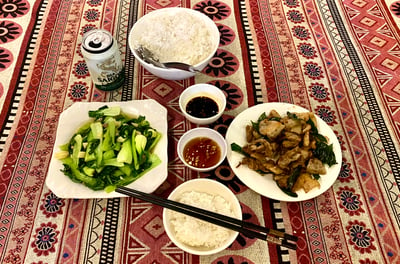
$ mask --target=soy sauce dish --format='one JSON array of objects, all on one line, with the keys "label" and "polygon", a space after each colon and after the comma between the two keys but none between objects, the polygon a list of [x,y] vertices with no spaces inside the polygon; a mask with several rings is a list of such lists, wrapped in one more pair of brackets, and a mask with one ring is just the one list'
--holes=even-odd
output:
[{"label": "soy sauce dish", "polygon": [[218,87],[208,84],[196,84],[186,88],[180,96],[179,101],[179,105],[182,112],[187,119],[191,122],[195,124],[201,125],[205,125],[210,124],[218,120],[224,112],[226,105],[226,98],[224,93]]},{"label": "soy sauce dish", "polygon": [[200,127],[192,129],[183,134],[179,140],[177,147],[178,155],[184,165],[196,171],[203,172],[209,171],[214,169],[220,165],[226,157],[227,149],[227,145],[225,139],[220,133],[213,129]]}]

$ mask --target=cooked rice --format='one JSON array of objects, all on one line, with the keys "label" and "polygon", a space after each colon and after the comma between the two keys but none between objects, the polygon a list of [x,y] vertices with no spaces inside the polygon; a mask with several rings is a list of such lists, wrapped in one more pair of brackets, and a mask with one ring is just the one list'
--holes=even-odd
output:
[{"label": "cooked rice", "polygon": [[[188,245],[198,247],[215,248],[221,246],[231,236],[233,231],[183,214],[174,211],[170,211],[171,221],[177,240]],[[230,203],[222,197],[218,195],[212,195],[207,193],[192,191],[182,194],[177,201],[228,216],[234,216]]]},{"label": "cooked rice", "polygon": [[193,65],[198,64],[209,56],[213,44],[211,35],[211,31],[204,21],[193,15],[182,10],[172,13],[166,13],[161,16],[154,16],[149,18],[141,27],[146,30],[137,35],[138,39],[134,42],[136,47],[141,45],[152,51],[157,58],[162,62],[182,62]]}]

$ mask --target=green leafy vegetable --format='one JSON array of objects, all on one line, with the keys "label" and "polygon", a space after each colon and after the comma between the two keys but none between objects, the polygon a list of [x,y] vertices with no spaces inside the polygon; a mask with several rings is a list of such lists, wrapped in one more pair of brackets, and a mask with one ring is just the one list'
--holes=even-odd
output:
[{"label": "green leafy vegetable", "polygon": [[71,156],[72,160],[73,163],[77,166],[78,166],[79,160],[79,154],[82,147],[82,136],[80,134],[76,134],[78,135],[75,135],[72,141],[73,143],[73,151]]},{"label": "green leafy vegetable", "polygon": [[318,174],[312,174],[312,178],[316,180],[319,180],[321,176]]},{"label": "green leafy vegetable", "polygon": [[316,126],[312,120],[310,119],[306,122],[311,125],[311,135],[318,141],[323,142],[327,142],[327,140],[323,135],[319,134],[318,130]]},{"label": "green leafy vegetable", "polygon": [[290,119],[297,120],[302,120],[299,118],[298,117],[295,113],[290,113],[292,112],[287,111],[287,115]]},{"label": "green leafy vegetable", "polygon": [[333,149],[333,145],[331,144],[329,145],[324,142],[317,141],[316,144],[316,148],[317,149],[313,150],[313,155],[317,158],[321,160],[321,161],[329,166],[331,166],[337,164],[337,163]]},{"label": "green leafy vegetable", "polygon": [[278,187],[286,194],[289,196],[294,197],[298,197],[298,194],[294,192],[293,192],[290,190],[286,188],[281,187],[277,182]]},{"label": "green leafy vegetable", "polygon": [[251,120],[252,127],[253,127],[255,131],[259,131],[259,123],[263,120],[267,118],[267,116],[265,112],[263,112],[258,118],[256,122],[252,121]]},{"label": "green leafy vegetable", "polygon": [[302,168],[303,167],[299,166],[295,169],[294,169],[292,173],[289,177],[287,181],[287,187],[289,190],[293,190],[292,189],[297,180],[300,175],[300,173]]},{"label": "green leafy vegetable", "polygon": [[257,120],[257,122],[259,122],[265,119],[267,119],[267,115],[264,111],[259,117]]},{"label": "green leafy vegetable", "polygon": [[313,123],[311,119],[310,119],[306,122],[311,125],[311,134],[314,138],[316,141],[316,148],[317,149],[313,150],[313,154],[316,158],[320,159],[323,163],[329,165],[327,166],[331,166],[337,164],[332,144],[328,145],[327,140],[323,135],[319,134],[318,130],[314,123]]},{"label": "green leafy vegetable", "polygon": [[292,189],[300,175],[302,169],[301,166],[299,166],[293,170],[292,174],[288,177],[287,182],[287,186],[285,187],[280,186],[277,182],[277,184],[280,189],[286,194],[292,197],[298,197],[297,193],[293,192]]},{"label": "green leafy vegetable", "polygon": [[116,187],[127,185],[136,180],[153,168],[159,165],[161,161],[153,151],[162,134],[152,127],[143,115],[136,118],[129,117],[122,112],[119,106],[110,107],[105,106],[93,111],[89,111],[89,116],[93,119],[78,129],[76,134],[71,137],[70,141],[60,146],[60,153],[56,153],[56,157],[63,163],[64,167],[61,171],[74,182],[82,183],[93,190],[104,190],[108,192],[114,191]]},{"label": "green leafy vegetable", "polygon": [[239,153],[246,156],[249,156],[248,153],[244,152],[241,146],[236,143],[231,143],[231,150]]},{"label": "green leafy vegetable", "polygon": [[94,110],[89,111],[89,117],[97,119],[99,119],[106,116],[116,116],[120,115],[121,111],[121,108],[118,106],[110,107],[106,106],[102,106],[104,107],[100,107],[98,110],[92,111]]},{"label": "green leafy vegetable", "polygon": [[120,162],[128,164],[131,164],[132,162],[132,152],[131,141],[130,139],[126,139],[122,144],[122,147],[117,156],[117,161]]}]

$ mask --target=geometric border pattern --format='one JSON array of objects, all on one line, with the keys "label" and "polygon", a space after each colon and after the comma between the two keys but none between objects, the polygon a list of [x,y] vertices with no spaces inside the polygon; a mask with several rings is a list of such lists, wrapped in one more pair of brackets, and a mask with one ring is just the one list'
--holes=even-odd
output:
[{"label": "geometric border pattern", "polygon": [[261,83],[260,80],[258,67],[257,62],[257,57],[255,52],[254,41],[253,41],[248,18],[246,8],[246,1],[241,1],[239,6],[240,10],[241,20],[244,31],[244,35],[246,39],[247,48],[248,52],[248,57],[250,73],[252,75],[251,82],[252,80],[253,93],[255,104],[263,103]]},{"label": "geometric border pattern", "polygon": [[[43,1],[38,9],[37,15],[34,21],[34,26],[31,34],[29,44],[27,50],[23,59],[23,64],[20,72],[19,77],[14,93],[11,98],[12,102],[10,102],[10,108],[1,110],[5,114],[7,118],[4,123],[4,126],[0,128],[0,155],[4,148],[4,146],[9,135],[15,119],[19,105],[25,83],[35,47],[37,43],[37,39],[39,34],[42,23],[43,18],[48,2],[49,1]],[[32,13],[32,18],[34,15]]]},{"label": "geometric border pattern", "polygon": [[[373,89],[369,80],[368,76],[365,71],[362,63],[349,37],[334,0],[328,0],[327,2],[336,26],[341,38],[342,42],[345,47],[353,66],[359,81],[363,96],[369,108],[365,109],[364,101],[359,101],[356,105],[360,114],[361,121],[366,129],[373,131],[369,128],[370,118],[366,119],[363,117],[368,113],[372,116],[372,120],[376,128],[375,130],[379,135],[379,141],[371,137],[374,136],[366,130],[366,133],[369,138],[370,142],[380,142],[379,146],[372,144],[370,145],[375,147],[371,149],[375,153],[374,157],[381,160],[377,160],[377,164],[384,164],[385,160],[377,153],[382,153],[382,148],[384,148],[387,156],[387,161],[390,165],[388,169],[384,166],[378,166],[377,168],[380,172],[381,177],[388,180],[382,181],[387,184],[391,184],[391,180],[387,179],[390,175],[396,175],[395,180],[399,188],[400,186],[400,167],[398,166],[400,158],[386,125],[385,120],[380,110],[379,105],[373,93]],[[396,198],[392,202],[394,205],[399,202],[399,197],[392,186],[386,186],[388,191],[392,195],[388,195],[388,199]],[[400,224],[400,207],[393,206],[397,212],[396,216],[397,224]],[[354,98],[360,99],[357,92],[352,89]]]}]

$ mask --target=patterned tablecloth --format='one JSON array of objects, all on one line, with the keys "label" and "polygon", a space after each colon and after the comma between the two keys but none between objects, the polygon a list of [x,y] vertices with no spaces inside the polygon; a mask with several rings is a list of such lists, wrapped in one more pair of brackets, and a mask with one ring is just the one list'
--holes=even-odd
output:
[{"label": "patterned tablecloth", "polygon": [[[225,0],[183,1],[131,0],[0,0],[0,151],[0,263],[7,263],[251,263],[400,263],[400,140],[400,0],[255,0],[241,1]],[[155,193],[165,197],[179,184],[191,178],[206,177],[225,183],[236,195],[242,204],[244,219],[299,236],[297,251],[290,250],[240,235],[228,249],[211,256],[195,256],[182,252],[167,237],[162,224],[162,208],[131,198],[97,199],[59,199],[44,184],[46,178],[60,113],[75,102],[92,101],[122,101],[153,98],[168,109],[168,178]],[[210,126],[224,135],[230,123],[237,114],[255,104],[280,101],[302,106],[314,112],[330,125],[339,140],[343,154],[341,171],[335,184],[319,197],[302,202],[279,202],[259,195],[245,186],[234,174],[226,161],[213,172],[198,174],[184,167],[177,157],[176,147],[179,137],[194,125],[185,120],[179,110],[178,96],[185,88],[194,83],[212,83],[226,93],[228,103],[223,117]],[[205,72],[185,81],[168,81],[159,79],[140,67],[127,47],[128,32],[137,19],[153,10],[173,6],[190,7],[206,14],[218,25],[221,36],[220,47]],[[93,28],[103,28],[112,32],[119,44],[126,69],[126,82],[121,89],[107,93],[94,88],[80,50],[82,35]]]}]

